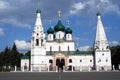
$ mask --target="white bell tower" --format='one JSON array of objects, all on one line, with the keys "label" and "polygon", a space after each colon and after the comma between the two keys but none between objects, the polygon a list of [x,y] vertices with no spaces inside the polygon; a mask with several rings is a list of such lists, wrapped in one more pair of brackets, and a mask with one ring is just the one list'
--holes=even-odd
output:
[{"label": "white bell tower", "polygon": [[106,36],[103,25],[101,20],[100,11],[98,11],[97,14],[98,21],[97,22],[96,34],[94,43],[95,57],[95,66],[96,70],[111,70],[111,51],[110,51],[108,42]]},{"label": "white bell tower", "polygon": [[46,40],[45,39],[45,35],[44,30],[42,25],[41,16],[41,10],[39,9],[37,9],[36,14],[37,14],[36,21],[34,27],[33,34],[32,32],[31,46],[31,71],[38,70],[40,69],[40,67],[45,65],[46,64],[45,59],[46,54],[45,45]]}]

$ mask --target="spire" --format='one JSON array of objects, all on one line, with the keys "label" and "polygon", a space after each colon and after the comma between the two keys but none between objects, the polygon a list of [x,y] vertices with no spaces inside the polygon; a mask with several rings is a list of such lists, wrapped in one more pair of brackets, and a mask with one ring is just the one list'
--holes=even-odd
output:
[{"label": "spire", "polygon": [[71,21],[67,20],[67,26],[70,27],[70,22]]},{"label": "spire", "polygon": [[108,44],[106,36],[103,25],[101,19],[100,14],[100,10],[99,13],[97,11],[97,16],[98,18],[97,23],[96,34],[95,39],[95,43],[94,47],[97,48],[101,49],[100,50],[104,49],[105,50],[107,46],[108,48]]},{"label": "spire", "polygon": [[37,16],[36,17],[35,27],[36,26],[42,27],[41,14],[41,10],[38,8],[36,12]]},{"label": "spire", "polygon": [[61,20],[61,11],[59,9],[58,14],[58,20]]},{"label": "spire", "polygon": [[100,16],[101,15],[100,10],[100,6],[98,4],[97,9],[97,14],[95,15]]}]

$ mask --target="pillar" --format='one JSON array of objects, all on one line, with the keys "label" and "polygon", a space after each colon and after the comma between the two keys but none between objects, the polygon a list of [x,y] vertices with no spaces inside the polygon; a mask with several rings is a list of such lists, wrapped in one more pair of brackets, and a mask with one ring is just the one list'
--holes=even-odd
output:
[{"label": "pillar", "polygon": [[17,66],[15,66],[15,73],[17,70]]}]

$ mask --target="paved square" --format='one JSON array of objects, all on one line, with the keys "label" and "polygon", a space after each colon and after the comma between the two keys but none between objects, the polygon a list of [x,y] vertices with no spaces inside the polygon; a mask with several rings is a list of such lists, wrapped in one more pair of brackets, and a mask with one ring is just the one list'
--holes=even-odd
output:
[{"label": "paved square", "polygon": [[19,72],[5,73],[1,72],[0,75],[0,80],[120,80],[120,72],[70,72],[72,73],[68,72],[48,72],[50,73],[45,72],[39,73],[40,72],[36,73],[38,72],[34,73],[26,72],[25,73]]}]

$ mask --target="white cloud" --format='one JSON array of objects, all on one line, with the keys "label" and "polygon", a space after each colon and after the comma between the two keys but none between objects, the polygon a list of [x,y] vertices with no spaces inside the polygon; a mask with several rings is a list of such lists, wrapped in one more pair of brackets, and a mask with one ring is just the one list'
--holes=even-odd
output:
[{"label": "white cloud", "polygon": [[16,44],[18,50],[22,51],[26,50],[30,50],[31,44],[30,43],[23,40],[15,40],[15,44]]},{"label": "white cloud", "polygon": [[111,41],[109,42],[111,46],[114,46],[119,45],[119,42],[117,41]]},{"label": "white cloud", "polygon": [[78,12],[80,10],[84,9],[84,4],[80,2],[79,3],[75,3],[72,7],[74,9],[70,10],[70,14],[74,14]]},{"label": "white cloud", "polygon": [[84,46],[77,48],[81,51],[90,51],[92,48],[89,46]]},{"label": "white cloud", "polygon": [[9,2],[2,0],[0,2],[0,10],[13,9],[14,9],[16,8],[12,6],[12,4],[11,6]]},{"label": "white cloud", "polygon": [[1,27],[0,30],[0,36],[4,35],[4,31]]},{"label": "white cloud", "polygon": [[11,24],[13,25],[24,28],[31,28],[31,25],[20,22],[14,19],[4,19],[0,20],[0,22],[9,24],[13,23]]},{"label": "white cloud", "polygon": [[97,7],[99,4],[101,12],[103,13],[107,13],[114,12],[120,15],[120,12],[119,5],[118,1],[106,0],[98,0],[100,1],[96,0],[88,0],[86,1],[82,1],[84,2],[78,1],[80,2],[75,3],[72,5],[72,9],[69,10],[69,13],[72,14],[81,14],[79,13],[86,15],[90,15],[91,17],[90,13],[93,14],[95,14],[97,10]]}]

